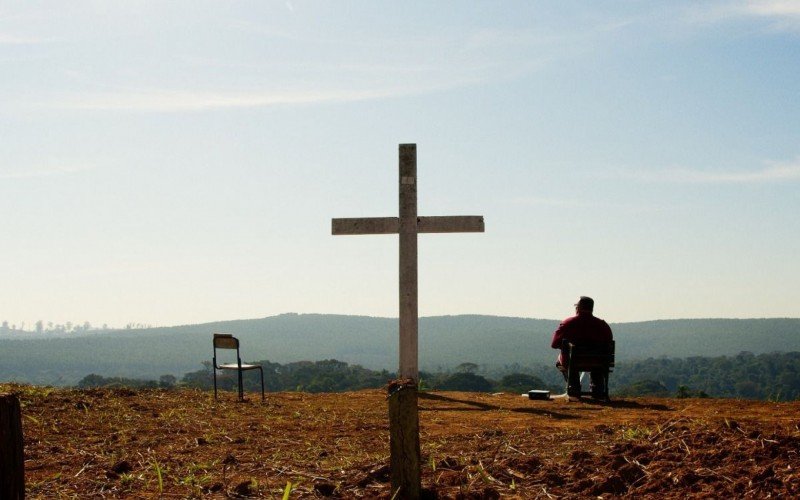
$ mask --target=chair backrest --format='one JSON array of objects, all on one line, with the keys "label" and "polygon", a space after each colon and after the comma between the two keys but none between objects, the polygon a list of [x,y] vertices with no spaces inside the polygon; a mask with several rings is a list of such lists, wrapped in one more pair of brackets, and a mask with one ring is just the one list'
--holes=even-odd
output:
[{"label": "chair backrest", "polygon": [[239,343],[238,339],[231,334],[227,334],[215,333],[213,336],[213,344],[215,349],[239,349]]},{"label": "chair backrest", "polygon": [[574,365],[574,368],[580,371],[587,371],[598,368],[607,368],[611,369],[615,364],[615,341],[582,341],[577,343],[564,340],[561,347],[563,358],[566,362]]}]

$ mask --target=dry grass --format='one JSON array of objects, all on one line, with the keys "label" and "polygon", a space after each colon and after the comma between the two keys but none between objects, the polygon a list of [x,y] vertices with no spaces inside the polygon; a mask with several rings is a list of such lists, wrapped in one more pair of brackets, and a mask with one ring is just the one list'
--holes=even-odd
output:
[{"label": "dry grass", "polygon": [[[30,498],[141,498],[242,497],[295,498],[338,497],[390,498],[388,479],[388,430],[385,391],[374,390],[337,394],[276,393],[263,403],[255,396],[241,404],[228,392],[216,403],[209,392],[112,389],[64,390],[30,386],[0,385],[0,392],[16,392],[22,404],[25,439],[27,493]],[[519,396],[460,393],[422,393],[420,398],[424,487],[443,498],[541,498],[621,495],[677,498],[692,495],[731,497],[800,496],[800,430],[800,404],[709,400],[630,400],[604,404],[529,401]]]}]

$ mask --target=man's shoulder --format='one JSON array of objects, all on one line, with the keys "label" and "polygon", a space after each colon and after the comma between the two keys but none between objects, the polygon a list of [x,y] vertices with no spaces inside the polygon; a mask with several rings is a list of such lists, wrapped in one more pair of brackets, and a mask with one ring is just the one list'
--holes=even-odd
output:
[{"label": "man's shoulder", "polygon": [[596,323],[600,329],[604,330],[609,338],[609,340],[613,339],[613,334],[612,330],[606,321],[601,318],[596,318],[595,316]]},{"label": "man's shoulder", "polygon": [[574,322],[578,320],[580,316],[576,315],[564,319],[563,321],[562,319],[561,325],[566,325]]},{"label": "man's shoulder", "polygon": [[610,328],[607,322],[603,319],[593,315],[594,314],[586,314],[584,315],[579,315],[569,318],[570,322],[580,321],[580,324],[586,327],[597,327]]}]

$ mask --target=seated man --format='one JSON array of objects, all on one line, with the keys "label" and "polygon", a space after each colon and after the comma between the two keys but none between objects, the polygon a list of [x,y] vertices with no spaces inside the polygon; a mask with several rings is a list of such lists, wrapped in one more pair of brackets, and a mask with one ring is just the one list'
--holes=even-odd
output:
[{"label": "seated man", "polygon": [[[563,320],[553,334],[551,348],[561,349],[563,339],[577,344],[581,341],[613,341],[613,334],[608,324],[603,320],[593,315],[594,300],[589,297],[581,296],[575,305],[576,315]],[[556,365],[568,383],[568,395],[580,396],[581,391],[579,375],[576,371],[574,376],[575,380],[568,380],[567,368],[563,365],[563,361],[560,353]],[[590,388],[594,396],[602,394],[604,390],[602,373],[592,371],[590,375]]]}]

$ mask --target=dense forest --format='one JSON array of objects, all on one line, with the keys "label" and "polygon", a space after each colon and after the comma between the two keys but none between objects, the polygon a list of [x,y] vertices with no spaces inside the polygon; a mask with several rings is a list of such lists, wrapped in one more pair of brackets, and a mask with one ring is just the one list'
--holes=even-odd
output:
[{"label": "dense forest", "polygon": [[[734,356],[696,357],[681,359],[650,359],[638,362],[618,364],[610,380],[611,395],[619,397],[633,396],[688,397],[723,397],[780,401],[800,399],[800,352],[761,354],[743,352]],[[265,373],[265,385],[269,391],[337,392],[382,387],[393,376],[387,370],[377,371],[335,360],[283,364],[267,361],[260,361]],[[479,372],[479,364],[466,362],[447,372],[420,372],[422,389],[486,392],[510,392],[523,393],[531,389],[548,389],[556,393],[564,392],[563,379],[553,367],[539,367],[528,372],[514,372],[493,378]],[[155,387],[168,388],[176,385],[204,389],[212,389],[211,363],[206,362],[203,369],[184,374],[180,380],[170,375],[162,375],[159,380],[129,379],[92,374],[85,377],[78,383],[79,387],[114,386]],[[227,390],[234,390],[236,385],[235,372],[226,371],[218,376],[219,386]],[[244,379],[248,391],[259,391],[259,380],[255,372],[247,372]]]},{"label": "dense forest", "polygon": [[649,383],[648,393],[675,394],[679,393],[750,399],[789,400],[800,399],[800,352],[760,354],[742,352],[735,356],[705,357],[692,357],[681,359],[652,359],[622,364],[615,375],[615,382],[623,394],[640,395]]},{"label": "dense forest", "polygon": [[[179,377],[211,359],[211,334],[215,332],[234,333],[241,341],[243,358],[250,360],[271,359],[284,365],[305,360],[335,359],[379,372],[397,366],[398,321],[394,318],[307,314],[284,314],[266,318],[158,328],[135,325],[119,330],[96,329],[87,324],[76,326],[42,325],[42,333],[8,330],[0,336],[0,380],[52,385],[74,385],[90,372],[104,377],[157,378],[164,373]],[[476,363],[484,375],[495,380],[512,372],[533,373],[550,384],[555,353],[549,346],[552,332],[558,324],[557,320],[464,315],[420,318],[419,327],[420,368],[431,373],[447,373],[466,360]],[[673,320],[611,324],[617,339],[617,363],[630,363],[638,360],[700,356],[733,356],[744,350],[757,355],[774,351],[800,351],[800,319],[740,319]]]}]

